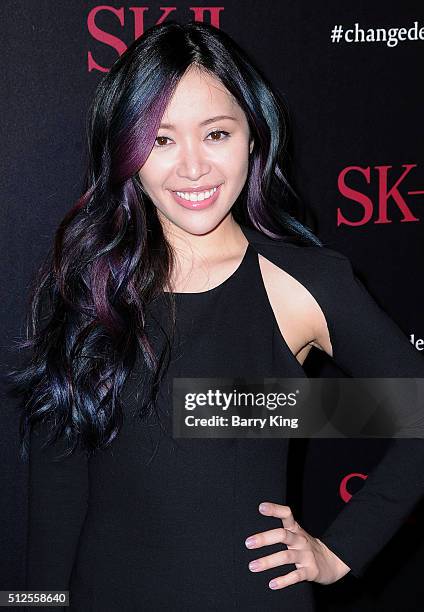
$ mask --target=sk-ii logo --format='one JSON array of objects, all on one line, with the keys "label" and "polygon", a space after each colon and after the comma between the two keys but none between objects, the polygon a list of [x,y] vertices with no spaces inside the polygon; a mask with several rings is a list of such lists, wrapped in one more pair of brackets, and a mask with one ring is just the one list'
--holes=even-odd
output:
[{"label": "sk-ii logo", "polygon": [[[411,182],[409,175],[418,164],[403,164],[400,169],[386,165],[370,167],[350,166],[343,169],[338,176],[338,187],[341,194],[351,202],[342,207],[337,209],[337,225],[362,226],[369,223],[380,224],[386,224],[394,222],[392,218],[394,210],[397,218],[401,212],[400,222],[416,222],[421,220],[411,210],[409,205],[416,196],[424,195],[424,189],[409,189],[406,184]],[[365,193],[349,186],[349,179],[353,179],[355,183],[364,178],[367,184],[375,187],[377,191],[377,198],[373,200]],[[351,201],[356,203],[353,208]],[[350,213],[355,218],[350,217]]]},{"label": "sk-ii logo", "polygon": [[[98,25],[98,21],[107,17],[114,20],[119,24],[121,28],[127,27],[131,27],[131,34],[134,40],[143,35],[145,28],[145,14],[149,11],[149,7],[145,6],[124,7],[118,8],[106,5],[100,5],[93,8],[89,13],[87,19],[87,25],[90,35],[96,40],[115,49],[119,56],[123,54],[127,48],[125,42],[118,37],[110,33]],[[209,23],[213,26],[219,28],[220,13],[225,8],[221,6],[215,6],[213,7],[190,7],[191,14],[191,18],[196,21]],[[108,72],[109,68],[101,65],[96,61],[91,50],[88,53],[88,72],[95,70],[102,72]],[[161,14],[154,24],[159,24],[166,20],[171,14],[177,10],[176,6],[170,7],[160,7]],[[172,14],[171,19],[175,17]]]},{"label": "sk-ii logo", "polygon": [[350,473],[343,478],[340,484],[339,489],[339,493],[342,500],[347,503],[352,498],[353,494],[349,492],[348,487],[349,481],[353,478],[359,478],[363,480],[367,480],[367,475],[360,473]]},{"label": "sk-ii logo", "polygon": [[[354,473],[347,474],[342,480],[339,487],[339,494],[342,500],[347,503],[353,498],[355,493],[351,493],[348,489],[349,484],[352,479],[358,478],[364,482],[368,477],[367,475],[360,473],[352,472]],[[417,519],[414,513],[411,513],[405,520],[405,522],[415,525],[417,523]]]}]

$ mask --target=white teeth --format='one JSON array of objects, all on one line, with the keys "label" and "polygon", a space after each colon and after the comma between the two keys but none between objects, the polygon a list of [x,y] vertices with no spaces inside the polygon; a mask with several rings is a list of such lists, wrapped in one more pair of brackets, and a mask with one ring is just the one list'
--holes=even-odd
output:
[{"label": "white teeth", "polygon": [[209,198],[210,197],[216,192],[217,188],[218,187],[214,187],[213,189],[209,191],[199,192],[176,192],[178,196],[179,196],[189,201],[202,201]]}]

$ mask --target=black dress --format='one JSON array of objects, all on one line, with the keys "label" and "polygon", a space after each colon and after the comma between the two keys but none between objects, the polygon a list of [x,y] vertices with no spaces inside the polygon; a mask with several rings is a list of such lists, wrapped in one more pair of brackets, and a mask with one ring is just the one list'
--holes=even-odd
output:
[{"label": "black dress", "polygon": [[[256,573],[248,569],[249,561],[285,548],[282,544],[249,551],[243,543],[248,535],[282,526],[280,520],[260,515],[257,504],[265,500],[291,505],[286,493],[288,439],[177,439],[163,433],[155,419],[142,422],[131,416],[137,401],[137,385],[142,369],[135,368],[125,389],[125,417],[122,431],[109,449],[98,453],[88,461],[81,452],[61,462],[51,462],[52,450],[41,451],[42,432],[32,436],[26,590],[70,589],[70,610],[79,612],[249,610],[304,612],[314,609],[312,583],[302,582],[274,592],[268,586],[270,579],[296,569],[291,564]],[[258,252],[289,273],[312,293],[326,317],[333,349],[333,360],[351,377],[424,377],[424,360],[400,329],[374,301],[354,275],[348,258],[326,247],[300,246],[287,239],[273,240],[252,229],[242,226],[249,243],[241,264],[233,274],[220,285],[206,292],[177,294],[177,336],[168,373],[161,390],[159,406],[170,429],[172,409],[170,386],[173,377],[305,377],[305,372],[282,337],[267,296],[258,261]],[[383,459],[321,538],[358,576],[399,527],[424,491],[424,440],[394,440]],[[162,319],[164,303],[159,299],[151,307],[148,321],[155,338],[156,322]]]}]

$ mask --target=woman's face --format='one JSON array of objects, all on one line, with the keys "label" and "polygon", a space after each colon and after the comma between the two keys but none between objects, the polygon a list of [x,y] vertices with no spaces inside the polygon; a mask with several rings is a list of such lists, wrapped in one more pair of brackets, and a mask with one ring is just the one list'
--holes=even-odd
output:
[{"label": "woman's face", "polygon": [[[198,235],[211,231],[226,217],[241,191],[247,178],[249,155],[253,148],[253,141],[249,142],[250,134],[245,114],[220,81],[197,69],[190,69],[181,79],[162,119],[152,151],[139,173],[142,185],[156,207],[160,219],[164,227],[169,227],[169,222],[184,231]],[[211,194],[214,188],[218,189]]]}]

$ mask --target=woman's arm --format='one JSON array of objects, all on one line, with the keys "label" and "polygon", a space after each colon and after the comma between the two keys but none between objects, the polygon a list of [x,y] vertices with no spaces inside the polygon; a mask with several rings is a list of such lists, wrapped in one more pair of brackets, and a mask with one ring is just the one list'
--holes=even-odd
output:
[{"label": "woman's arm", "polygon": [[[424,439],[393,439],[383,458],[369,474],[361,489],[355,494],[320,538],[322,542],[351,568],[352,574],[358,577],[363,574],[369,563],[397,531],[424,493]],[[334,362],[349,375],[355,377],[411,377],[424,378],[424,360],[398,326],[378,305],[355,275],[349,260],[340,254],[331,261],[332,279],[325,273],[322,286],[327,297],[322,296],[321,303],[329,330]]]},{"label": "woman's arm", "polygon": [[64,459],[52,460],[65,450],[65,443],[56,443],[54,447],[41,448],[46,436],[46,426],[38,426],[36,432],[32,431],[30,451],[28,501],[28,532],[26,566],[26,590],[69,590],[69,581],[76,553],[78,541],[88,504],[88,459],[81,451]]},{"label": "woman's arm", "polygon": [[[326,247],[304,247],[282,240],[274,242],[252,230],[244,230],[247,236],[259,253],[290,274],[310,292],[322,310],[328,329],[331,343],[322,342],[322,348],[332,347],[332,359],[349,376],[360,378],[424,378],[424,358],[413,346],[400,328],[375,301],[355,275],[349,259],[342,254]],[[391,440],[389,447],[383,458],[370,473],[361,488],[349,501],[320,539],[335,555],[351,568],[351,573],[357,577],[362,575],[371,561],[396,532],[424,494],[424,439],[399,439]]]}]

